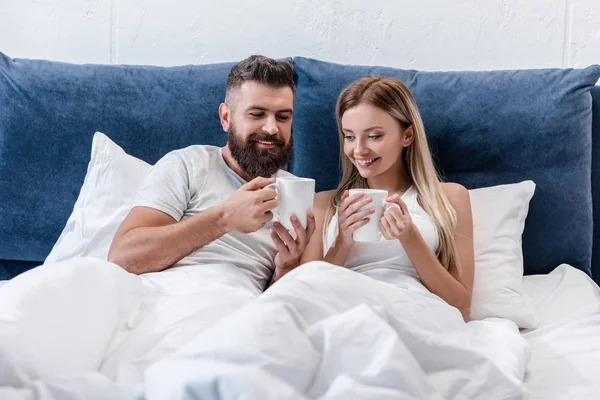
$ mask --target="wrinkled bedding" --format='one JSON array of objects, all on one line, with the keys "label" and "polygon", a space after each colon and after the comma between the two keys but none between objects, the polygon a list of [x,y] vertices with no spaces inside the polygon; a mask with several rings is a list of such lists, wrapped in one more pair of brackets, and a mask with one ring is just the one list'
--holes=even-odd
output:
[{"label": "wrinkled bedding", "polygon": [[459,312],[423,288],[398,288],[323,262],[310,263],[291,272],[261,295],[238,269],[222,265],[175,269],[137,277],[108,262],[82,258],[43,266],[16,277],[0,289],[0,399],[166,399],[238,399],[242,393],[245,399],[400,399],[404,398],[443,399],[525,398],[524,377],[531,349],[512,321],[494,319],[464,323]]}]

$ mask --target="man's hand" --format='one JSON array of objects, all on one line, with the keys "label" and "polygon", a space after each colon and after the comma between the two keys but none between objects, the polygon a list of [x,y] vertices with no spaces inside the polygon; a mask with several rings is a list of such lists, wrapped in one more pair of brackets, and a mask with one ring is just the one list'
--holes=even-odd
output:
[{"label": "man's hand", "polygon": [[225,230],[228,232],[233,232],[249,233],[254,232],[261,228],[274,217],[271,210],[277,207],[278,203],[276,199],[276,192],[273,188],[263,189],[266,186],[275,182],[275,178],[268,178],[258,177],[244,185],[234,193],[220,206],[224,214]]},{"label": "man's hand", "polygon": [[315,217],[311,210],[307,212],[307,226],[305,230],[296,215],[291,216],[291,222],[294,229],[288,232],[280,223],[275,222],[271,231],[271,236],[278,250],[275,260],[275,265],[274,280],[278,279],[286,273],[298,266],[300,257],[306,248],[315,229]]}]

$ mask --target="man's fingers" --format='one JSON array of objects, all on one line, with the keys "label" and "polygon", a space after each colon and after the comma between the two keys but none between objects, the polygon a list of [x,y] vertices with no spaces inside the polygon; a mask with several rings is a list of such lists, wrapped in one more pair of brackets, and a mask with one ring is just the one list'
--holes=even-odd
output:
[{"label": "man's fingers", "polygon": [[250,191],[254,191],[260,189],[261,189],[270,184],[275,183],[275,178],[270,178],[258,177],[245,184],[239,189],[241,190]]},{"label": "man's fingers", "polygon": [[278,206],[278,201],[276,198],[272,198],[274,199],[267,200],[262,203],[260,207],[260,208],[266,212],[267,211],[272,210]]},{"label": "man's fingers", "polygon": [[272,220],[274,215],[273,214],[271,211],[266,211],[268,212],[265,212],[261,221],[263,224],[263,225],[267,223],[267,222]]}]

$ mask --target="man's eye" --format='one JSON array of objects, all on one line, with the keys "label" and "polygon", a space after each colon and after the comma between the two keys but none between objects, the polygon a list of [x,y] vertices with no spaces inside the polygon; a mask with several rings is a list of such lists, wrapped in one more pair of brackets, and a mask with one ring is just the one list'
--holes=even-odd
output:
[{"label": "man's eye", "polygon": [[287,121],[291,118],[289,116],[281,115],[283,116],[278,116],[278,119],[281,121]]},{"label": "man's eye", "polygon": [[251,116],[257,118],[259,118],[263,116],[265,114],[261,113],[250,113]]}]

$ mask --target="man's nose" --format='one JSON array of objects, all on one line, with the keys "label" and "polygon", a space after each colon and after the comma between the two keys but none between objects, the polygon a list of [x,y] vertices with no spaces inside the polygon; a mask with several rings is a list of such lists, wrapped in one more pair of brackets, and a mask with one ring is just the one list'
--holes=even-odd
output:
[{"label": "man's nose", "polygon": [[276,121],[277,123],[275,116],[271,116],[269,117],[268,117],[263,129],[266,133],[271,135],[275,135],[280,132],[279,131],[278,127]]}]

